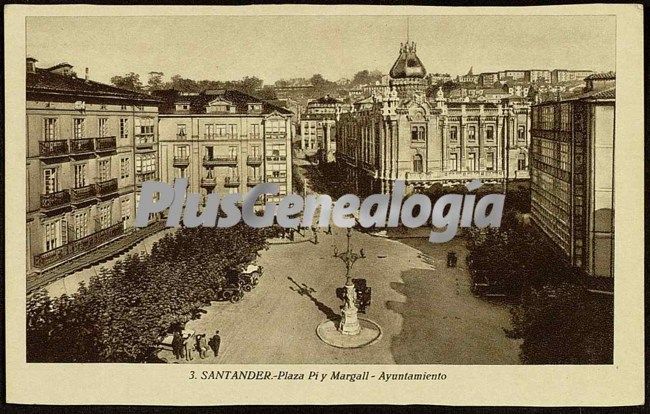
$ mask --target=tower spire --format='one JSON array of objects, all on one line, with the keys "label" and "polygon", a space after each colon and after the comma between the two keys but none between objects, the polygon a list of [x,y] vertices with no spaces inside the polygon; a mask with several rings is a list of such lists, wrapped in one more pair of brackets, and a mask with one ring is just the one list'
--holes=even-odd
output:
[{"label": "tower spire", "polygon": [[410,18],[411,17],[407,16],[407,25],[406,40],[407,46],[409,43],[409,36],[410,22]]}]

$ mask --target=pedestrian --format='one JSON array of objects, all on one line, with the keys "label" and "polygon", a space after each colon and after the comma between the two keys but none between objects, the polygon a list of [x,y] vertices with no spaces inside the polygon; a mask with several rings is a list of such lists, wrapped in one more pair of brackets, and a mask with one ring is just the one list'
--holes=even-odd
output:
[{"label": "pedestrian", "polygon": [[210,342],[210,346],[212,349],[215,356],[216,357],[218,356],[219,352],[220,344],[221,340],[218,329],[215,334],[211,339]]},{"label": "pedestrian", "polygon": [[205,334],[198,334],[196,337],[196,347],[198,352],[201,359],[204,359],[207,355],[208,346],[206,341]]},{"label": "pedestrian", "polygon": [[175,357],[178,359],[182,358],[183,339],[179,331],[177,329],[173,334],[172,345],[172,349]]}]

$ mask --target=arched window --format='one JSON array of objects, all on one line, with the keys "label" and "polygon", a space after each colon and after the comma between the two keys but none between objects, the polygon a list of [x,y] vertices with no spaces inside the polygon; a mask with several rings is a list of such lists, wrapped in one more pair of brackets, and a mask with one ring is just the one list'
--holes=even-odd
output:
[{"label": "arched window", "polygon": [[415,154],[413,158],[413,171],[417,173],[419,173],[423,172],[423,159],[421,155],[419,154]]}]

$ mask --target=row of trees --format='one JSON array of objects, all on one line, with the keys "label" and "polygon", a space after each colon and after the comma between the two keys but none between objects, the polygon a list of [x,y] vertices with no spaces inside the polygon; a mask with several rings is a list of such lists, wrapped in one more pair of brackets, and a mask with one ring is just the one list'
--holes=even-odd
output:
[{"label": "row of trees", "polygon": [[267,239],[275,229],[255,229],[241,224],[230,228],[212,228],[180,229],[173,234],[168,234],[155,244],[150,254],[132,255],[116,263],[112,269],[103,269],[98,276],[92,278],[87,286],[82,284],[76,293],[51,299],[43,289],[35,293],[27,300],[27,360],[31,362],[143,362],[152,360],[154,345],[174,324],[183,324],[199,315],[199,309],[217,298],[217,294],[224,282],[224,275],[231,269],[239,269],[253,260],[259,250],[265,248]]},{"label": "row of trees", "polygon": [[198,92],[210,89],[237,89],[243,92],[258,96],[264,99],[277,99],[273,87],[265,84],[260,78],[246,76],[240,80],[228,81],[201,80],[197,81],[189,78],[184,78],[178,74],[170,77],[168,81],[164,79],[164,73],[155,71],[150,72],[146,84],[141,80],[139,74],[132,72],[122,75],[116,75],[111,78],[111,83],[117,87],[140,92],[173,89],[183,92]]},{"label": "row of trees", "polygon": [[[122,75],[116,75],[111,78],[111,83],[117,87],[140,92],[173,89],[183,92],[198,92],[209,89],[237,89],[250,94],[256,95],[264,99],[277,99],[273,86],[265,85],[262,79],[254,76],[247,76],[239,80],[232,81],[196,80],[185,78],[177,74],[166,80],[163,72],[153,71],[148,74],[146,82],[141,79],[139,74],[132,72]],[[302,78],[282,79],[275,82],[274,87],[299,86],[313,86],[316,95],[321,96],[328,94],[335,95],[342,87],[346,88],[357,87],[368,84],[373,84],[382,79],[382,72],[363,70],[356,73],[351,80],[343,79],[335,82],[326,79],[320,74],[315,74],[309,78]]]},{"label": "row of trees", "polygon": [[613,363],[613,302],[610,297],[592,293],[583,285],[583,278],[567,264],[533,227],[524,220],[521,213],[511,210],[505,213],[500,228],[472,229],[468,231],[467,245],[469,252],[467,262],[474,286],[483,286],[489,291],[504,294],[511,303],[512,328],[506,332],[509,337],[521,340],[521,358],[524,363],[535,364],[598,364]]}]

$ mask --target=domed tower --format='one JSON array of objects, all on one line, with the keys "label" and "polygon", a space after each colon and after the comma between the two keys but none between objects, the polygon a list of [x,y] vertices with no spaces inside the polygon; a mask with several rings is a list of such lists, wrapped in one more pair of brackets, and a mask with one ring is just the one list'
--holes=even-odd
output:
[{"label": "domed tower", "polygon": [[389,72],[390,78],[390,86],[395,88],[400,98],[412,97],[414,93],[424,93],[427,85],[425,78],[427,72],[416,53],[416,44],[412,42],[400,45],[400,53],[396,61]]}]

